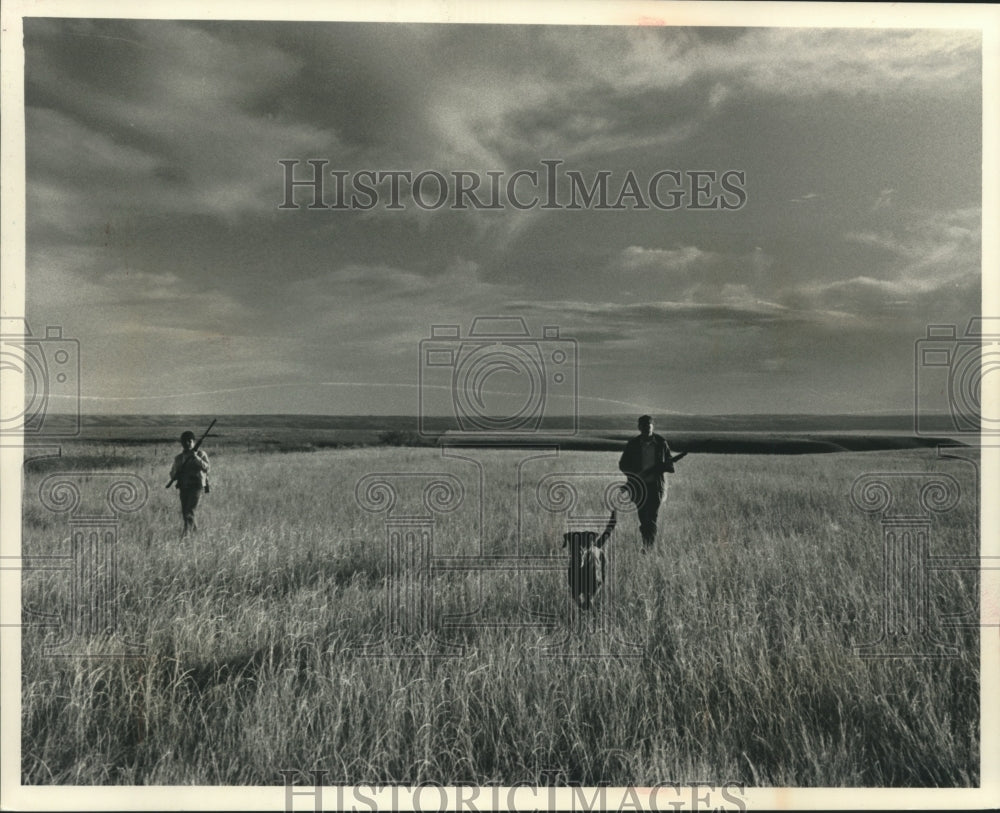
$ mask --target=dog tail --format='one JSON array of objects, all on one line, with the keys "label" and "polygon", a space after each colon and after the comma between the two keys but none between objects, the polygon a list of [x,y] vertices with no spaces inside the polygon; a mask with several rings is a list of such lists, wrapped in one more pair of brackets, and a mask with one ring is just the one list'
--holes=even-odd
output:
[{"label": "dog tail", "polygon": [[607,542],[616,526],[616,510],[612,510],[606,528],[596,543],[597,547],[602,547]]}]

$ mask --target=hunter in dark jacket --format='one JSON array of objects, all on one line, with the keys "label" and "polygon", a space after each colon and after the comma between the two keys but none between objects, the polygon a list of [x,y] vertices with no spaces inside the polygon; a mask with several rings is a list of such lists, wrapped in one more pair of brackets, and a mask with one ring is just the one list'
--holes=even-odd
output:
[{"label": "hunter in dark jacket", "polygon": [[686,452],[673,457],[665,438],[653,432],[653,419],[648,415],[643,415],[637,420],[640,434],[628,441],[619,461],[619,469],[627,476],[628,482],[627,486],[632,502],[636,505],[642,538],[645,546],[651,546],[656,539],[658,511],[666,493],[665,473],[674,473],[674,463],[684,457]]},{"label": "hunter in dark jacket", "polygon": [[210,467],[207,455],[199,449],[195,449],[195,434],[186,430],[181,436],[182,452],[175,457],[170,473],[171,482],[175,482],[180,494],[181,510],[184,523],[182,537],[197,530],[197,523],[195,519],[195,512],[202,494],[208,491],[208,481],[207,477]]}]

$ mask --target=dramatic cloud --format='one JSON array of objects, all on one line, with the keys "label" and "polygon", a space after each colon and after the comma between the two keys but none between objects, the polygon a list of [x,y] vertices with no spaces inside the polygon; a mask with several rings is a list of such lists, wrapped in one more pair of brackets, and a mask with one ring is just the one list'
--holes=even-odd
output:
[{"label": "dramatic cloud", "polygon": [[[548,325],[578,342],[583,410],[647,409],[720,411],[906,409],[910,401],[912,343],[928,323],[961,322],[980,310],[981,41],[977,32],[958,30],[429,25],[33,19],[25,20],[28,317],[36,324],[59,324],[82,343],[86,402],[94,409],[155,409],[370,412],[409,412],[415,408],[420,344],[437,324],[468,326],[481,315],[522,316],[534,338]],[[326,171],[464,171],[487,183],[489,172],[545,171],[542,160],[560,160],[559,198],[565,201],[568,170],[590,182],[607,172],[615,196],[629,172],[643,183],[661,170],[742,173],[746,198],[732,210],[691,208],[693,191],[675,211],[544,208],[476,210],[375,207],[368,212],[310,208],[309,188],[297,189],[298,209],[278,209],[285,196],[282,161],[326,160]]]}]

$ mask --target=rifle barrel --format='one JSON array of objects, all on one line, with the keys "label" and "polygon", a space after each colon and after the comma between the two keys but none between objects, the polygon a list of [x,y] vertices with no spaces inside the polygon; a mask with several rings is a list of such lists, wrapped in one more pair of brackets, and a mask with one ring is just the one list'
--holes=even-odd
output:
[{"label": "rifle barrel", "polygon": [[[192,451],[197,451],[217,421],[217,419],[213,419],[206,430],[193,447]],[[177,479],[177,476],[173,476],[169,481],[166,486],[168,490]]]}]

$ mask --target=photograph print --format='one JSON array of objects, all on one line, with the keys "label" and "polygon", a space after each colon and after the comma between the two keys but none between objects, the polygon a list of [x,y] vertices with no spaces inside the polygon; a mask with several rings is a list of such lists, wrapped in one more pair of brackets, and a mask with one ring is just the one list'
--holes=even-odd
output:
[{"label": "photograph print", "polygon": [[6,720],[5,795],[28,803],[42,788],[111,793],[140,785],[216,788],[207,798],[157,790],[166,807],[246,804],[348,808],[527,807],[748,810],[776,789],[828,788],[830,803],[864,805],[859,789],[896,789],[912,807],[933,803],[922,789],[953,789],[959,804],[985,786],[996,733],[985,697],[995,690],[996,609],[982,604],[997,540],[980,521],[996,425],[984,411],[1000,330],[984,270],[995,249],[983,203],[995,199],[994,142],[995,12],[839,12],[814,23],[803,5],[680,14],[672,4],[595,4],[511,20],[475,3],[454,16],[404,18],[388,5],[273,10],[289,19],[241,19],[239,9],[133,19],[116,12],[49,13],[44,4],[5,11],[5,119],[24,126],[19,149],[4,148],[5,213],[19,181],[24,217],[4,234],[3,377],[25,397],[3,402],[4,488],[20,483],[3,528],[4,583],[21,602],[4,608],[4,674],[21,712]]}]

